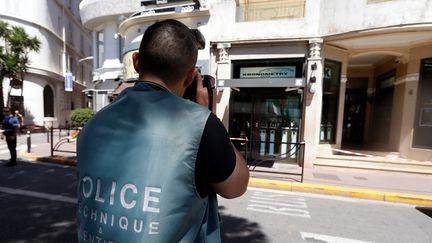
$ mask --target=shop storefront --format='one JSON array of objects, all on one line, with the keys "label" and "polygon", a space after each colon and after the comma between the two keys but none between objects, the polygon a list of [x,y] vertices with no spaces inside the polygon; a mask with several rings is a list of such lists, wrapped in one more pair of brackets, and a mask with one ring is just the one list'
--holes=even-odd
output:
[{"label": "shop storefront", "polygon": [[[263,46],[249,46],[230,44],[230,48],[218,48],[219,59],[211,67],[217,67],[218,108],[217,106],[218,115],[223,121],[231,137],[238,140],[235,144],[242,152],[246,152],[249,162],[264,160],[283,162],[295,161],[297,154],[296,144],[301,141],[303,99],[306,69],[305,46],[297,43],[293,45]],[[262,59],[262,55],[250,56],[246,53],[253,52],[261,52],[266,48],[268,57]],[[278,58],[272,57],[280,54],[282,49],[286,57]],[[227,46],[220,43],[219,47]],[[247,143],[240,139],[247,139]]]}]

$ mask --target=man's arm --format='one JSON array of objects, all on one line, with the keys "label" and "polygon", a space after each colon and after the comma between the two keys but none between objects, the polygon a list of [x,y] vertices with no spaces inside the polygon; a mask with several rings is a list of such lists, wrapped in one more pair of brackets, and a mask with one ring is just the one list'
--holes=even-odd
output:
[{"label": "man's arm", "polygon": [[[235,166],[230,176],[221,182],[215,183],[211,183],[211,186],[214,192],[225,198],[235,198],[243,195],[247,188],[248,183],[249,179],[249,169],[243,156],[242,156],[231,142],[231,146],[235,154]],[[202,77],[198,73],[197,80],[197,102],[205,107],[208,107],[208,93],[207,89],[203,87],[202,82]],[[216,114],[215,109],[215,99],[216,95],[214,89],[212,89],[213,95],[213,113]],[[215,84],[214,78],[211,81],[213,88]]]},{"label": "man's arm", "polygon": [[232,144],[232,146],[236,156],[235,167],[233,171],[229,177],[223,181],[219,183],[211,183],[212,188],[216,193],[225,198],[229,199],[238,197],[244,194],[247,188],[248,183],[249,179],[249,170],[247,166],[244,158]]}]

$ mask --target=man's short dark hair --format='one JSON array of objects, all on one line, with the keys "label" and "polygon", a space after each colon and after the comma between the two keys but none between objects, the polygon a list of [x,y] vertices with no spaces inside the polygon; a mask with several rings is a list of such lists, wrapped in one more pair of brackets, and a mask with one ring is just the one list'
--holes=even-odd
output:
[{"label": "man's short dark hair", "polygon": [[176,20],[171,19],[157,22],[149,27],[144,34],[140,45],[139,54],[139,73],[148,73],[158,77],[164,82],[171,83],[185,78],[187,74],[196,64],[198,52],[196,40],[193,34],[187,26]]}]

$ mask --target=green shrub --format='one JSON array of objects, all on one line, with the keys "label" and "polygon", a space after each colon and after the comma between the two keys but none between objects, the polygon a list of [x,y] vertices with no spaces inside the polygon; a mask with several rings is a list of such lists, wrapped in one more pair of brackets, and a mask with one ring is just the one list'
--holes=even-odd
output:
[{"label": "green shrub", "polygon": [[86,108],[78,108],[80,109],[76,109],[71,112],[70,117],[72,127],[83,127],[85,124],[95,113],[92,109]]}]

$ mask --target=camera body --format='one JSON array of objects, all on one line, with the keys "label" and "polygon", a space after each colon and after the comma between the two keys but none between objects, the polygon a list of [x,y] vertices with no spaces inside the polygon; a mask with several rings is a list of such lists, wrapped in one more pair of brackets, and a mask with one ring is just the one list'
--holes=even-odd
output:
[{"label": "camera body", "polygon": [[[203,83],[203,87],[205,87],[206,88],[208,92],[209,104],[209,110],[212,110],[213,104],[213,89],[211,81],[212,78],[213,80],[213,77],[209,75],[202,75]],[[198,80],[194,79],[190,86],[188,86],[183,96],[183,98],[196,102],[197,85],[197,81]]]}]

